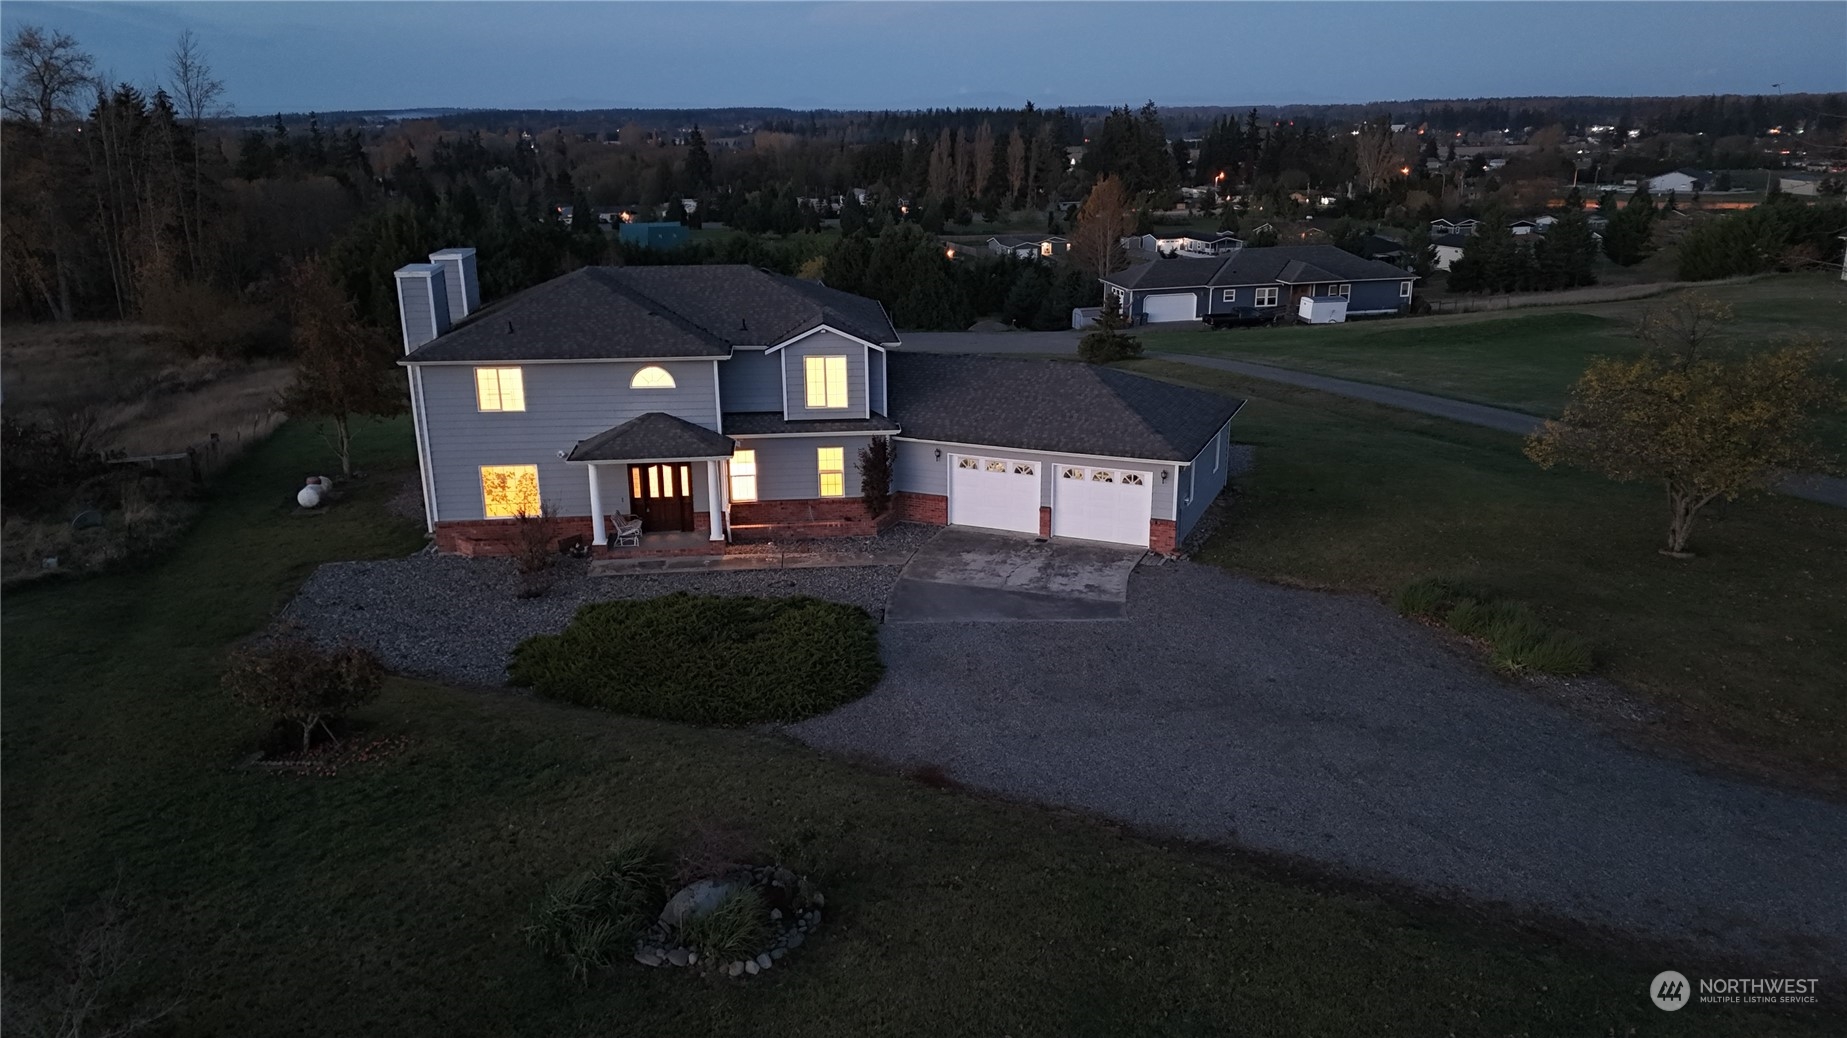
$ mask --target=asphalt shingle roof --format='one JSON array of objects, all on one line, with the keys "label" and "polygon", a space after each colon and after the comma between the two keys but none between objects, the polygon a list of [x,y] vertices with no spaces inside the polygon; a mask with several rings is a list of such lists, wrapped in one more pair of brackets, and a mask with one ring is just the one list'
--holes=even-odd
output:
[{"label": "asphalt shingle roof", "polygon": [[1361,258],[1331,245],[1301,245],[1242,249],[1228,257],[1161,259],[1133,266],[1102,279],[1108,284],[1136,291],[1268,284],[1277,282],[1399,280],[1412,276],[1389,263]]},{"label": "asphalt shingle roof", "polygon": [[577,443],[567,457],[567,461],[610,461],[688,459],[732,456],[735,444],[729,437],[661,412],[650,412]]},{"label": "asphalt shingle roof", "polygon": [[499,301],[408,356],[409,362],[563,360],[727,357],[734,346],[772,346],[824,324],[877,344],[897,342],[897,335],[880,303],[814,283],[741,265],[585,267]]},{"label": "asphalt shingle roof", "polygon": [[1243,404],[1242,400],[1098,366],[1068,361],[1027,360],[894,352],[888,355],[888,382],[892,415],[907,437],[989,446],[1155,460],[1190,461]]},{"label": "asphalt shingle roof", "polygon": [[728,434],[741,437],[796,433],[896,432],[899,428],[897,423],[882,415],[874,414],[869,418],[813,419],[789,421],[779,412],[726,412],[723,416],[723,424]]}]

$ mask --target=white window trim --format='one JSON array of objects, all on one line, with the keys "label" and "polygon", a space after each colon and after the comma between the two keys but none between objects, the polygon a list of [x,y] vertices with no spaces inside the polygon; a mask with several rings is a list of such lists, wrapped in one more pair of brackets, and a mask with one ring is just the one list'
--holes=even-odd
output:
[{"label": "white window trim", "polygon": [[[759,501],[759,472],[755,449],[741,448],[727,462],[727,481],[730,499],[735,502],[753,503]],[[740,475],[737,471],[738,455],[750,454],[750,472],[746,475]],[[739,493],[737,480],[747,477],[750,481],[750,493],[747,497]]]},{"label": "white window trim", "polygon": [[1350,298],[1352,285],[1349,283],[1345,283],[1337,285],[1334,294],[1344,299]]},{"label": "white window trim", "polygon": [[[804,410],[845,410],[850,407],[851,389],[848,359],[845,355],[811,354],[803,356]],[[821,361],[823,396],[823,402],[819,404],[814,403],[807,365],[814,361]],[[841,387],[844,396],[838,403],[832,402],[829,392],[832,382],[828,372],[828,361],[839,361],[842,374]]]},{"label": "white window trim", "polygon": [[[526,397],[523,380],[523,368],[519,366],[474,366],[472,370],[474,374],[478,413],[522,413],[526,411]],[[496,400],[503,406],[487,407],[483,406],[481,387],[481,380],[483,372],[492,372],[495,384]],[[505,405],[506,372],[512,372],[515,381],[518,385],[520,407],[508,409]]]},{"label": "white window trim", "polygon": [[1215,465],[1214,469],[1215,473],[1221,470],[1223,463],[1224,432],[1222,431],[1214,436],[1214,455]]},{"label": "white window trim", "polygon": [[[845,475],[846,461],[844,446],[831,445],[816,448],[817,497],[846,497]],[[838,472],[841,482],[841,489],[839,494],[827,494],[822,476]],[[822,467],[823,451],[836,450],[840,452],[840,467],[836,469]]]},{"label": "white window trim", "polygon": [[1237,290],[1233,288],[1222,289],[1221,298],[1222,302],[1229,303],[1235,303]]},{"label": "white window trim", "polygon": [[1401,299],[1407,299],[1411,298],[1412,292],[1412,282],[1407,280],[1400,283],[1400,288],[1399,295]]},{"label": "white window trim", "polygon": [[1259,308],[1277,306],[1280,294],[1280,287],[1259,287],[1255,289],[1256,297],[1255,306]]},{"label": "white window trim", "polygon": [[[629,385],[630,389],[647,391],[677,388],[677,382],[671,372],[665,368],[658,365],[647,365],[638,369],[631,378]],[[653,372],[657,372],[667,380],[664,385],[659,384],[645,385],[639,384],[642,377]]]},{"label": "white window trim", "polygon": [[477,487],[481,494],[483,519],[492,519],[515,518],[517,513],[504,516],[489,515],[486,486],[485,473],[491,469],[522,469],[529,468],[533,470],[535,492],[540,508],[543,509],[543,496],[540,482],[539,467],[536,463],[509,463],[477,466]]}]

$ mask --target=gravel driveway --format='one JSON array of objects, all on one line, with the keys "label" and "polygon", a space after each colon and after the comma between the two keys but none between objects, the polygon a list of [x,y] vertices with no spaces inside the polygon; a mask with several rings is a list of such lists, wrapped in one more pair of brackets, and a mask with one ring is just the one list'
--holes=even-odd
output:
[{"label": "gravel driveway", "polygon": [[1840,897],[1839,868],[1847,856],[1847,808],[1703,774],[1683,764],[1628,749],[1564,709],[1490,675],[1476,660],[1370,599],[1267,586],[1200,565],[1179,563],[1138,569],[1130,587],[1129,620],[1109,623],[891,624],[881,629],[888,676],[869,697],[789,730],[811,746],[909,765],[931,763],[968,786],[1092,811],[1175,833],[1303,858],[1439,893],[1453,892],[1662,938],[1691,940],[1710,953],[1786,965],[1799,976],[1836,975],[1847,966],[1847,900]]}]

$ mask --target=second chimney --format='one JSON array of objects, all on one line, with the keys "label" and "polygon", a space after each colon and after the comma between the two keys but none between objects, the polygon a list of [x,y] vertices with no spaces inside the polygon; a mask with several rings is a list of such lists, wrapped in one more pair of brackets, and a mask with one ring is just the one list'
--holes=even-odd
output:
[{"label": "second chimney", "polygon": [[406,354],[447,332],[451,326],[444,265],[439,263],[408,264],[395,272],[402,335]]},{"label": "second chimney", "polygon": [[449,318],[452,323],[457,323],[480,308],[481,304],[476,269],[476,249],[459,247],[446,249],[430,254],[430,262],[444,267]]}]

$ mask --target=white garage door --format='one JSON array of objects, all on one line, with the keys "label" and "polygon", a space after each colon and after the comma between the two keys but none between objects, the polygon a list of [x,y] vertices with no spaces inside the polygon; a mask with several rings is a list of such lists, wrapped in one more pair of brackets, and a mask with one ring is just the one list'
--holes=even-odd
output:
[{"label": "white garage door", "polygon": [[948,520],[950,524],[1013,531],[1037,535],[1040,531],[1040,464],[1035,462],[951,454],[950,461]]},{"label": "white garage door", "polygon": [[1145,296],[1143,304],[1143,311],[1147,322],[1189,321],[1197,319],[1196,296],[1191,292],[1159,294]]},{"label": "white garage door", "polygon": [[1149,541],[1152,500],[1152,472],[1105,467],[1059,466],[1056,471],[1052,509],[1052,533],[1057,536],[1122,543],[1146,547]]}]

